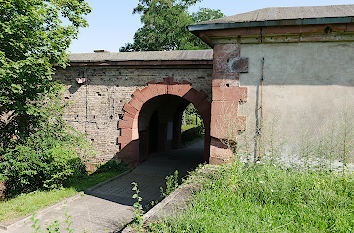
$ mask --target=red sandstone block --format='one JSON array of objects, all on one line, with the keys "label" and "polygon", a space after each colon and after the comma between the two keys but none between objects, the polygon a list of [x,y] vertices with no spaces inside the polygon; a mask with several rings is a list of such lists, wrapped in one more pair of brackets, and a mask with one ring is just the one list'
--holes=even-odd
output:
[{"label": "red sandstone block", "polygon": [[132,141],[131,137],[125,136],[118,136],[118,143],[121,144],[121,149],[122,149]]},{"label": "red sandstone block", "polygon": [[133,131],[132,129],[128,128],[122,128],[121,131],[121,136],[119,137],[126,137],[132,139]]},{"label": "red sandstone block", "polygon": [[240,86],[240,81],[236,79],[235,80],[227,79],[213,79],[212,82],[212,86],[215,87],[236,87]]},{"label": "red sandstone block", "polygon": [[224,57],[215,57],[214,60],[213,69],[213,73],[231,73],[228,63],[228,58]]},{"label": "red sandstone block", "polygon": [[148,87],[146,87],[142,89],[141,92],[145,98],[146,101],[156,96],[152,91],[151,93],[151,89]]},{"label": "red sandstone block", "polygon": [[130,105],[139,111],[140,111],[143,105],[143,101],[142,103],[138,98],[133,98],[129,103]]},{"label": "red sandstone block", "polygon": [[182,97],[185,99],[192,103],[193,103],[194,106],[198,106],[200,102],[201,102],[208,97],[204,92],[199,92],[192,88]]},{"label": "red sandstone block", "polygon": [[213,101],[211,105],[211,109],[212,115],[223,115],[233,117],[238,115],[238,111],[239,103],[238,101]]},{"label": "red sandstone block", "polygon": [[232,57],[239,57],[240,55],[240,48],[239,44],[218,44],[214,46],[213,54],[214,58],[223,57],[227,58]]},{"label": "red sandstone block", "polygon": [[118,128],[124,129],[127,128],[132,128],[133,124],[133,120],[129,119],[125,120],[119,120],[118,124]]},{"label": "red sandstone block", "polygon": [[124,150],[122,150],[122,152],[128,154],[131,159],[139,158],[139,140],[131,140],[129,144],[125,146]]},{"label": "red sandstone block", "polygon": [[213,69],[214,73],[243,73],[248,72],[248,58],[244,58],[240,57],[240,50],[238,45],[234,44],[229,44],[225,45],[219,45],[214,47],[214,54]]},{"label": "red sandstone block", "polygon": [[223,101],[221,100],[228,101],[230,100],[235,101],[247,101],[247,87],[212,87],[212,97],[213,101]]},{"label": "red sandstone block", "polygon": [[138,112],[138,110],[133,107],[128,103],[124,105],[123,110],[126,112],[130,113],[130,114],[135,116]]},{"label": "red sandstone block", "polygon": [[132,120],[130,119],[134,120],[137,116],[136,114],[135,116],[129,113],[130,112],[125,112],[123,116],[123,120]]},{"label": "red sandstone block", "polygon": [[[232,163],[234,160],[233,156],[228,156],[228,155],[221,157],[216,157],[212,156],[212,155],[211,153],[209,160],[209,164],[214,165],[219,165]],[[212,153],[223,153],[222,151],[218,151],[216,152],[209,152]]]},{"label": "red sandstone block", "polygon": [[217,138],[211,138],[210,147],[210,154],[209,163],[212,164],[222,164],[229,163],[233,161],[233,154],[231,150]]},{"label": "red sandstone block", "polygon": [[158,84],[157,86],[159,95],[162,95],[167,94],[167,86],[169,85],[162,84]]},{"label": "red sandstone block", "polygon": [[147,101],[148,100],[142,93],[138,88],[133,94],[134,98],[136,98],[143,103]]},{"label": "red sandstone block", "polygon": [[209,101],[207,100],[209,99],[204,99],[204,100],[200,102],[197,106],[195,106],[199,113],[202,117],[203,119],[208,120],[210,119],[211,107],[211,105]]},{"label": "red sandstone block", "polygon": [[155,96],[167,94],[167,85],[165,84],[148,84],[148,86],[150,89],[151,93]]},{"label": "red sandstone block", "polygon": [[168,85],[168,88],[167,93],[170,94],[182,97],[192,88],[191,85],[187,84],[176,84],[174,85]]},{"label": "red sandstone block", "polygon": [[214,50],[213,67],[214,73],[228,73],[232,72],[231,69],[230,62],[232,59],[239,58],[240,54],[240,48],[238,44],[220,44],[214,46]]},{"label": "red sandstone block", "polygon": [[211,120],[211,136],[214,137],[224,139],[229,139],[236,140],[240,131],[244,131],[246,128],[246,117],[242,116],[241,117],[239,116],[232,118],[227,117],[227,118],[223,115],[212,115]]},{"label": "red sandstone block", "polygon": [[[132,141],[121,150],[118,154],[118,159],[120,159],[128,164],[129,167],[133,167],[137,166],[139,159],[139,148],[135,145],[134,141]],[[137,147],[137,150],[132,150],[131,148],[133,147]]]}]

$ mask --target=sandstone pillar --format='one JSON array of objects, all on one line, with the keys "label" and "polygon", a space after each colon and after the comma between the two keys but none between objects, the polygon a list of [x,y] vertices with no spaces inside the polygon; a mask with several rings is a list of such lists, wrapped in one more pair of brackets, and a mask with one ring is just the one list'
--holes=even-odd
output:
[{"label": "sandstone pillar", "polygon": [[229,140],[235,141],[239,131],[245,130],[245,117],[238,116],[238,112],[239,102],[245,102],[247,99],[247,87],[240,87],[239,77],[240,73],[248,72],[248,58],[244,58],[240,57],[240,45],[236,43],[234,44],[219,44],[214,46],[213,69],[212,92],[211,117],[211,122],[210,133],[211,137],[210,146],[210,158],[209,162],[212,164],[219,164],[231,162],[233,159],[233,154],[224,141]]}]

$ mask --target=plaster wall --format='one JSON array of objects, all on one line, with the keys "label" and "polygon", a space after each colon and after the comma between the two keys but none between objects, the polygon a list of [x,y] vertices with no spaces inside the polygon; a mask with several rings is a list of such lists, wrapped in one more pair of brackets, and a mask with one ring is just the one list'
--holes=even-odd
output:
[{"label": "plaster wall", "polygon": [[239,115],[247,115],[247,130],[255,133],[257,99],[258,95],[258,107],[260,107],[261,92],[262,88],[260,84],[262,65],[262,57],[264,57],[263,109],[264,123],[264,128],[270,128],[270,124],[274,125],[278,134],[286,140],[285,148],[289,148],[295,145],[305,127],[311,135],[315,136],[321,128],[325,127],[326,121],[335,119],[340,112],[351,111],[350,117],[353,121],[354,105],[354,42],[329,42],[325,43],[287,43],[265,44],[241,44],[241,57],[249,58],[249,72],[240,74],[240,85],[248,87],[248,101],[241,105]]}]

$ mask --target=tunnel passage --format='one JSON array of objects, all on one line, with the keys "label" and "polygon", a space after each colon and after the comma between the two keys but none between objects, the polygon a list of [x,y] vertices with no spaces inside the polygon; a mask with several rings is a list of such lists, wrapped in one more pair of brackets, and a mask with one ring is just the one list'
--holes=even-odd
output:
[{"label": "tunnel passage", "polygon": [[182,115],[189,102],[181,97],[167,94],[154,97],[145,103],[140,111],[138,123],[139,135],[139,161],[147,160],[150,154],[156,152],[163,152],[173,148],[179,148],[181,145],[181,129]]},{"label": "tunnel passage", "polygon": [[123,119],[118,122],[119,133],[117,142],[120,148],[117,154],[118,158],[126,162],[133,167],[140,162],[148,159],[150,154],[154,152],[162,152],[172,148],[178,148],[181,144],[181,133],[182,115],[184,110],[189,103],[193,104],[201,116],[205,127],[204,150],[204,159],[207,163],[209,159],[210,143],[210,103],[206,93],[193,89],[191,83],[185,81],[181,83],[175,83],[172,78],[165,78],[163,82],[155,83],[148,83],[148,86],[141,90],[137,89],[134,93],[130,102],[124,106],[124,114]]}]

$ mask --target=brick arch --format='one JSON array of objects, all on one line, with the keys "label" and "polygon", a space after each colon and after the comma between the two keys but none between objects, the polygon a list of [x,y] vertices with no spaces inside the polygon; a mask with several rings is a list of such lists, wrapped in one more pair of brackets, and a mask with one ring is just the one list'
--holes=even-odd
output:
[{"label": "brick arch", "polygon": [[124,112],[123,118],[118,121],[118,130],[119,128],[118,142],[120,148],[117,154],[118,158],[126,162],[131,166],[136,166],[139,160],[139,134],[138,123],[140,110],[147,101],[155,97],[163,95],[173,95],[178,96],[188,101],[193,104],[203,118],[203,122],[205,126],[205,139],[204,148],[205,160],[208,161],[210,149],[210,129],[211,105],[208,99],[208,95],[204,92],[195,90],[190,82],[186,81],[182,81],[181,83],[174,82],[173,77],[164,78],[163,82],[149,82],[147,86],[142,89],[138,89],[133,93],[132,98],[123,108]]}]

